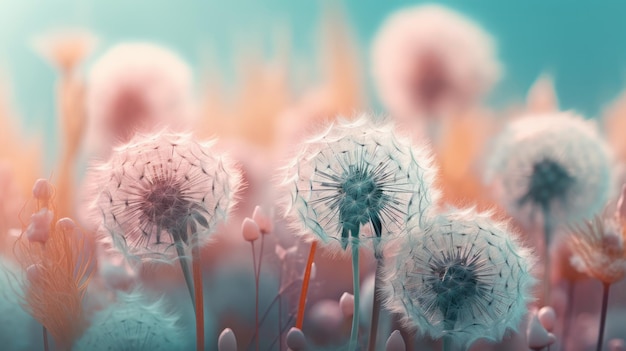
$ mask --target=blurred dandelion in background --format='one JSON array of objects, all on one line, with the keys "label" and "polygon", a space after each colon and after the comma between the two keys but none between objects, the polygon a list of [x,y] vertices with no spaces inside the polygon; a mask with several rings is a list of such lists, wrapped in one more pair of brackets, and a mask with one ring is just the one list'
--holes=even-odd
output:
[{"label": "blurred dandelion in background", "polygon": [[377,34],[372,49],[372,73],[381,99],[387,109],[397,118],[412,119],[427,117],[438,117],[455,112],[474,104],[488,92],[499,78],[501,69],[496,57],[496,52],[492,37],[475,22],[443,6],[429,4],[402,9],[388,17]]}]

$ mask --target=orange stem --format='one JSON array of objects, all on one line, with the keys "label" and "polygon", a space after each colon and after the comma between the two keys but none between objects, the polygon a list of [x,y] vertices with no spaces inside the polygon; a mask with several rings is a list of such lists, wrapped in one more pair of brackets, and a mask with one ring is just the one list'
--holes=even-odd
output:
[{"label": "orange stem", "polygon": [[195,302],[196,329],[197,351],[203,351],[205,342],[204,327],[204,316],[203,293],[203,285],[201,267],[200,248],[197,242],[197,239],[194,234],[192,241],[192,261]]},{"label": "orange stem", "polygon": [[296,324],[296,328],[301,330],[303,325],[305,305],[312,267],[317,246],[317,242],[315,240],[311,245],[307,263],[305,273],[303,280],[299,303],[298,307],[298,311]]}]

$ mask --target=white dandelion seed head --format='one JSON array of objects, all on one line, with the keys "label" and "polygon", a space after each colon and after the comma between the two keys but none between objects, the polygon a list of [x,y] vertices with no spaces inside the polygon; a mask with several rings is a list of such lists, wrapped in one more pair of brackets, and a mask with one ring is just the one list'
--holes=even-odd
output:
[{"label": "white dandelion seed head", "polygon": [[205,244],[219,222],[224,221],[235,202],[234,197],[240,182],[240,172],[226,155],[216,149],[215,141],[196,142],[190,134],[160,132],[146,136],[138,135],[129,143],[116,148],[108,161],[93,166],[89,171],[88,178],[92,187],[91,220],[98,224],[112,236],[111,242],[125,252],[141,257],[146,256],[165,258],[177,254],[174,245],[178,242],[189,246],[191,235],[197,235],[199,245]]},{"label": "white dandelion seed head", "polygon": [[88,140],[90,147],[103,154],[108,154],[112,144],[128,142],[136,132],[150,132],[157,128],[165,127],[178,130],[189,128],[193,117],[192,98],[193,82],[191,69],[178,54],[165,47],[150,42],[127,42],[112,47],[94,63],[89,73],[87,84],[86,108],[89,119]]},{"label": "white dandelion seed head", "polygon": [[386,259],[383,278],[385,282],[383,289],[387,307],[392,311],[402,314],[407,325],[436,339],[449,335],[458,344],[469,346],[477,339],[484,338],[494,341],[500,341],[508,329],[516,330],[522,318],[527,312],[527,304],[532,298],[530,290],[535,280],[531,274],[534,263],[530,251],[520,245],[518,239],[509,232],[504,224],[490,220],[490,213],[478,213],[473,209],[461,210],[451,210],[436,217],[431,225],[421,233],[409,236],[406,243],[400,246],[395,254]]},{"label": "white dandelion seed head", "polygon": [[476,23],[460,14],[440,5],[421,5],[400,10],[389,17],[381,27],[372,45],[372,74],[375,80],[378,93],[384,105],[395,117],[408,118],[431,113],[442,113],[466,106],[486,94],[499,78],[501,69],[495,53],[495,46],[491,37]]},{"label": "white dandelion seed head", "polygon": [[393,237],[406,233],[411,226],[420,225],[427,221],[439,198],[439,192],[433,185],[436,171],[429,148],[425,145],[412,146],[409,141],[396,135],[391,124],[372,121],[369,116],[364,115],[353,121],[340,120],[332,124],[323,132],[304,142],[301,149],[285,168],[286,176],[282,184],[286,187],[289,195],[285,200],[286,214],[300,234],[317,239],[338,252],[346,248],[348,241],[358,245],[361,240],[373,240],[375,249],[380,248],[379,244]]},{"label": "white dandelion seed head", "polygon": [[485,175],[486,182],[494,186],[498,199],[507,209],[509,213],[523,223],[530,223],[547,208],[551,219],[563,224],[573,223],[592,216],[603,209],[611,190],[613,181],[612,170],[612,157],[608,147],[599,134],[594,121],[588,121],[570,112],[558,112],[550,114],[529,115],[511,122],[494,142]]},{"label": "white dandelion seed head", "polygon": [[81,351],[104,351],[109,350],[132,351],[167,351],[183,349],[185,343],[184,334],[179,325],[179,317],[169,312],[162,300],[147,301],[144,293],[138,290],[129,293],[119,292],[117,301],[95,313],[89,327],[85,332],[75,343],[72,350]]}]

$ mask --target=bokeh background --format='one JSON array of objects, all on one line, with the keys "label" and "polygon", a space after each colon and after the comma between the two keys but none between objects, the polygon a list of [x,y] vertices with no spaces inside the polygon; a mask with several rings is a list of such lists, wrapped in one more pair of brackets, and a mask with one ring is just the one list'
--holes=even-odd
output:
[{"label": "bokeh background", "polygon": [[[92,59],[117,41],[132,39],[149,40],[164,44],[178,51],[194,67],[199,85],[212,79],[210,67],[218,67],[220,81],[227,86],[237,79],[237,59],[251,52],[272,55],[277,51],[276,42],[288,45],[287,54],[294,65],[315,55],[320,45],[319,29],[328,7],[339,8],[353,35],[357,47],[367,99],[376,110],[380,110],[372,90],[367,65],[370,40],[385,17],[398,8],[422,1],[373,1],[351,0],[338,1],[244,0],[221,1],[125,0],[0,0],[0,76],[9,79],[13,108],[20,117],[25,133],[44,133],[50,155],[54,155],[57,138],[53,87],[56,73],[33,49],[32,39],[50,29],[73,27],[89,28],[100,40]],[[478,21],[497,41],[499,57],[504,67],[504,76],[489,98],[492,105],[498,107],[521,101],[534,80],[543,72],[553,74],[562,109],[574,109],[589,117],[597,116],[607,103],[614,99],[626,84],[626,2],[613,0],[603,1],[534,0],[524,1],[478,0],[439,1]]]}]

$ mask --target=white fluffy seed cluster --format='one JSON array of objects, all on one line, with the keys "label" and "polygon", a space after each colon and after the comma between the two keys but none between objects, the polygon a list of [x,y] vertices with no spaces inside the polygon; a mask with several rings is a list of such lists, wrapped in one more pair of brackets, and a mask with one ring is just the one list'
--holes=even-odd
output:
[{"label": "white fluffy seed cluster", "polygon": [[439,198],[439,191],[432,186],[436,173],[429,148],[425,145],[411,145],[409,141],[394,133],[392,124],[374,122],[371,116],[363,115],[353,121],[340,120],[332,124],[321,133],[303,143],[302,148],[285,168],[286,175],[282,183],[288,195],[285,202],[287,216],[299,234],[307,236],[313,235],[331,248],[341,249],[342,233],[348,226],[357,227],[360,241],[376,238],[379,232],[381,241],[406,233],[409,228],[421,225],[428,218]]},{"label": "white fluffy seed cluster", "polygon": [[438,215],[430,226],[422,232],[411,235],[386,262],[383,289],[387,307],[392,311],[402,314],[407,325],[417,329],[419,333],[438,339],[445,336],[462,345],[469,346],[477,339],[484,338],[495,341],[501,340],[507,329],[516,330],[521,319],[527,312],[527,304],[532,298],[530,290],[535,280],[531,274],[534,261],[529,250],[522,247],[516,238],[509,232],[504,224],[491,220],[488,213],[478,213],[474,209],[460,210],[455,209]]},{"label": "white fluffy seed cluster", "polygon": [[202,143],[196,141],[188,134],[161,132],[146,136],[138,135],[129,143],[115,149],[109,161],[92,167],[88,176],[92,188],[91,221],[102,225],[106,231],[113,236],[113,242],[123,246],[123,250],[138,256],[171,256],[176,253],[173,248],[177,240],[189,245],[191,234],[197,235],[201,245],[215,229],[218,222],[225,220],[234,203],[234,196],[240,182],[240,173],[227,156],[215,150],[213,141]]},{"label": "white fluffy seed cluster", "polygon": [[137,291],[127,293],[118,292],[118,300],[102,310],[95,313],[90,326],[76,342],[72,349],[78,351],[107,351],[111,350],[128,351],[167,351],[184,349],[185,341],[183,337],[184,334],[178,325],[178,317],[167,312],[162,301],[148,302],[144,294]]},{"label": "white fluffy seed cluster", "polygon": [[[549,207],[551,219],[562,224],[573,223],[592,216],[602,210],[609,196],[613,181],[612,176],[611,155],[608,147],[598,132],[596,124],[570,112],[559,112],[548,114],[532,115],[516,119],[508,125],[494,143],[485,174],[486,182],[493,185],[500,202],[505,206],[510,214],[526,224],[542,211],[536,202],[530,201],[520,202],[532,189],[533,172],[540,162],[553,162],[571,178],[570,184],[559,194],[555,194],[550,198]],[[549,190],[553,191],[561,183],[555,182]],[[551,194],[532,194],[537,197]],[[543,179],[546,184],[550,183],[551,179]]]}]

